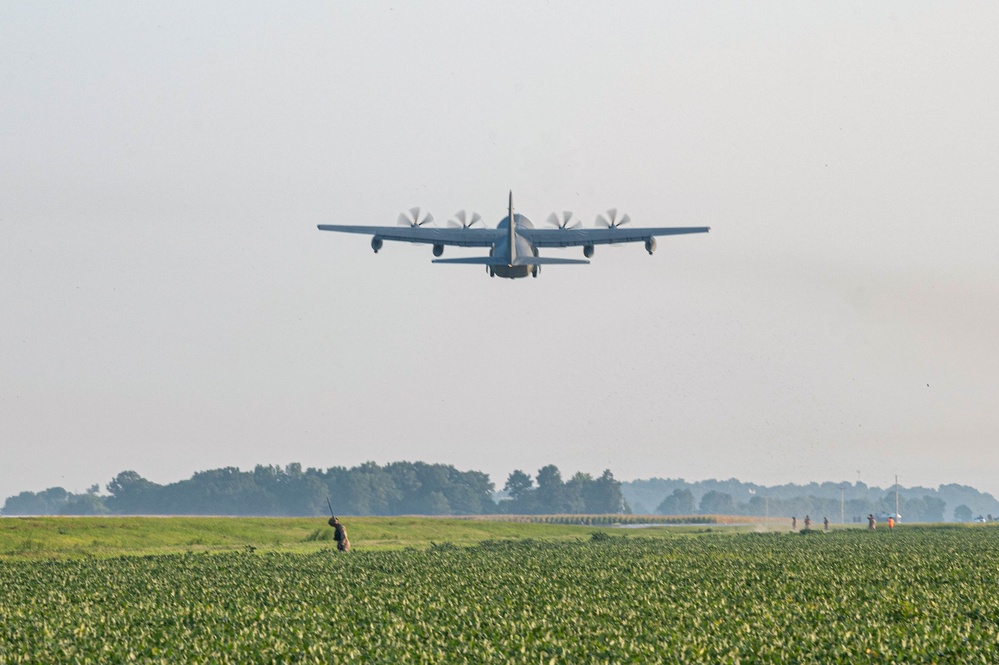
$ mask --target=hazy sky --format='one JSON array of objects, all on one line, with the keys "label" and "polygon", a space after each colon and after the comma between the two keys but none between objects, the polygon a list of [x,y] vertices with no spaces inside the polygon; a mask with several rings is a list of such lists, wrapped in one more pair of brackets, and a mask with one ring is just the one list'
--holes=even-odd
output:
[{"label": "hazy sky", "polygon": [[[872,485],[966,483],[999,495],[999,4],[993,2],[365,3],[1,3],[0,25],[0,497],[57,485],[79,492],[128,468],[164,484],[207,468],[295,462],[318,467],[416,459],[487,471],[500,488],[510,471],[555,463],[566,473],[612,469],[618,478],[733,478],[762,483],[861,480]],[[319,233],[316,223],[394,224],[400,211],[419,204],[442,221],[464,207],[498,223],[511,188],[517,210],[541,224],[552,210],[571,209],[590,226],[597,213],[616,205],[639,225],[710,225],[711,234],[661,239],[654,258],[641,247],[599,248],[589,266],[547,266],[538,280],[491,280],[479,266],[433,266],[428,246],[388,244],[376,257],[364,237]],[[577,258],[578,249],[548,253]]]}]

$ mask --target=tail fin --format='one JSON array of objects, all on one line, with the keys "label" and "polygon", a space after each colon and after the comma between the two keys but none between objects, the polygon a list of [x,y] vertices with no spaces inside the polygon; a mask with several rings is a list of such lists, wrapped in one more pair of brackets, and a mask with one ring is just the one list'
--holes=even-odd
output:
[{"label": "tail fin", "polygon": [[509,193],[508,211],[509,229],[508,227],[509,255],[508,265],[512,266],[516,261],[516,235],[512,197],[512,189]]}]

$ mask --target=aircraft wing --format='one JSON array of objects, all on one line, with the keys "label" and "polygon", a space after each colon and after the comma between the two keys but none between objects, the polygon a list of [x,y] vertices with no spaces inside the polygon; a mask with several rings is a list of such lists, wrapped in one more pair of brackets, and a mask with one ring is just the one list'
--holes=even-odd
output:
[{"label": "aircraft wing", "polygon": [[490,247],[506,232],[498,229],[468,228],[450,228],[399,226],[363,226],[320,224],[318,230],[371,235],[383,240],[418,243],[470,247]]},{"label": "aircraft wing", "polygon": [[518,228],[517,233],[538,247],[562,247],[633,242],[641,242],[656,236],[677,235],[708,232],[711,227],[675,227],[641,228],[615,227],[610,228],[546,229],[536,229]]}]

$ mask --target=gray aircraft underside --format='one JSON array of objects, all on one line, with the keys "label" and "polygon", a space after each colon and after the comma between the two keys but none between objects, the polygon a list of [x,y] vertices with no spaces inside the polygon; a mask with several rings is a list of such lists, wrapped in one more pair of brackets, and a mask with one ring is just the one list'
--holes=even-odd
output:
[{"label": "gray aircraft underside", "polygon": [[[569,225],[570,213],[566,212],[560,221],[554,212],[550,219],[557,228],[538,230],[526,216],[514,213],[511,191],[507,216],[493,229],[466,224],[462,214],[461,225],[454,228],[432,227],[425,225],[433,219],[428,215],[421,221],[418,208],[412,210],[412,217],[399,216],[402,226],[318,225],[318,230],[371,235],[371,246],[376,254],[386,241],[432,244],[434,257],[441,257],[445,246],[490,248],[489,255],[457,258],[435,258],[432,263],[484,265],[489,275],[507,278],[537,277],[542,265],[565,264],[588,264],[595,245],[635,242],[643,242],[650,256],[656,249],[656,236],[708,233],[710,227],[621,228],[629,219],[626,214],[618,222],[615,210],[610,211],[605,228],[581,228]],[[585,259],[572,259],[538,256],[538,248],[582,246]],[[479,221],[477,214],[471,223]]]}]

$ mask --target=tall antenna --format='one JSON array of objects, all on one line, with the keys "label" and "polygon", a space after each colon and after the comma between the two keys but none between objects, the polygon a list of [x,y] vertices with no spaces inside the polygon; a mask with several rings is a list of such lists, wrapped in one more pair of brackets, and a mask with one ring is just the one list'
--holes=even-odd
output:
[{"label": "tall antenna", "polygon": [[898,476],[899,475],[895,474],[895,514],[894,516],[897,520],[899,516],[899,505],[898,482]]},{"label": "tall antenna", "polygon": [[841,485],[840,490],[841,488],[841,523],[845,524],[845,488]]}]

